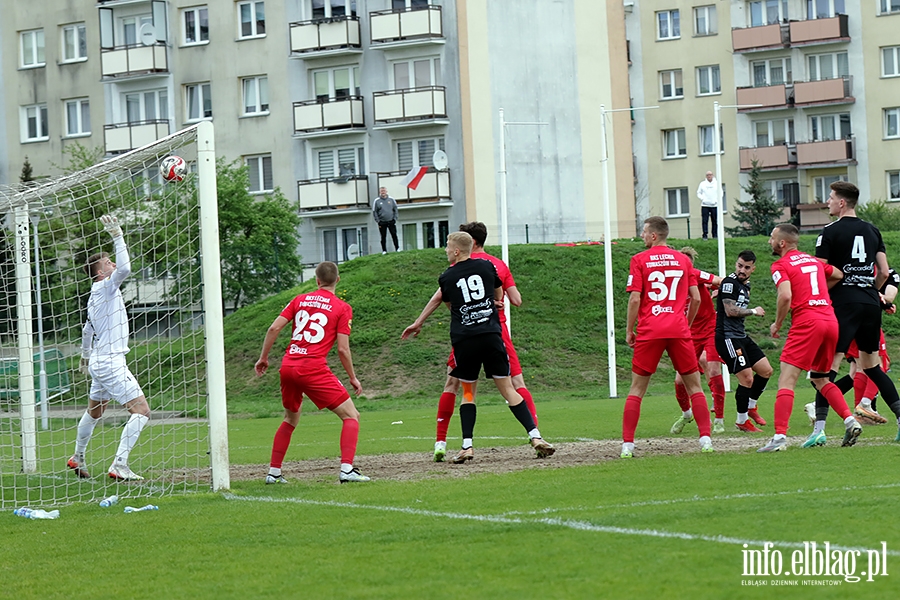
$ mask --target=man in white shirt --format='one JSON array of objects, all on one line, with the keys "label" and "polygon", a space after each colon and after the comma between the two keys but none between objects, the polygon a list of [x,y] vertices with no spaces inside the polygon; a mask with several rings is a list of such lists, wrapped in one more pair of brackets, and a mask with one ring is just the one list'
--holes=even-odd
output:
[{"label": "man in white shirt", "polygon": [[718,184],[716,179],[711,171],[707,171],[705,179],[700,182],[697,191],[697,196],[701,202],[702,230],[702,236],[703,240],[708,240],[708,220],[711,219],[712,229],[712,237],[717,238],[718,205],[719,205],[717,192]]},{"label": "man in white shirt", "polygon": [[87,318],[83,330],[81,369],[89,374],[92,380],[89,395],[89,405],[78,426],[74,455],[66,463],[81,478],[91,477],[85,465],[84,454],[96,424],[105,411],[110,399],[114,399],[132,413],[122,432],[120,444],[108,473],[110,478],[121,481],[136,481],[144,478],[132,472],[127,463],[129,454],[150,417],[150,409],[143,392],[125,363],[125,356],[129,351],[128,343],[129,335],[128,319],[120,287],[131,272],[130,259],[121,228],[115,217],[105,215],[99,218],[103,226],[113,239],[118,264],[111,261],[108,254],[103,252],[90,256],[84,269],[93,281],[87,307]]}]

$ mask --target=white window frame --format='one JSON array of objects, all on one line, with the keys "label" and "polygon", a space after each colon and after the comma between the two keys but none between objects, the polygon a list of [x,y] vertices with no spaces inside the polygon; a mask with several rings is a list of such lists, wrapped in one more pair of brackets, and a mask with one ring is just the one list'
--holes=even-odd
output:
[{"label": "white window frame", "polygon": [[[755,143],[755,147],[769,147],[784,144],[795,144],[794,131],[794,121],[791,117],[784,119],[775,119],[755,121],[752,124],[752,132]],[[758,124],[765,124],[767,131],[767,144],[759,144]],[[783,125],[784,141],[776,141],[774,132],[776,123],[780,123]]]},{"label": "white window frame", "polygon": [[[719,65],[707,65],[705,66],[697,67],[696,71],[697,87],[697,96],[721,95],[721,71]],[[702,92],[701,85],[705,81],[710,91],[706,92]],[[718,79],[718,89],[714,89],[714,82]],[[713,73],[717,73],[714,78]]]},{"label": "white window frame", "polygon": [[[45,44],[44,29],[34,29],[20,32],[19,39],[19,44],[20,68],[26,69],[31,68],[38,68],[46,66]],[[31,49],[30,56],[26,56],[25,41],[27,38],[31,38]]]},{"label": "white window frame", "polygon": [[[831,114],[813,115],[809,117],[809,121],[810,141],[832,141],[846,139],[842,134],[841,129],[842,117],[846,115],[849,126],[848,137],[852,135],[852,120],[850,120],[850,113],[840,113],[836,114]],[[831,125],[834,131],[834,138],[829,138],[824,136],[828,120],[832,121]]]},{"label": "white window frame", "polygon": [[[344,244],[345,238],[345,232],[352,231],[359,249],[359,256],[364,256],[369,254],[368,243],[369,245],[368,226],[364,224],[358,225],[350,225],[324,228],[320,229],[322,244],[322,260],[334,260],[334,262],[341,263],[351,259],[347,255],[347,248]],[[329,257],[327,245],[326,233],[334,233],[334,241],[333,256]]]},{"label": "white window frame", "polygon": [[[89,98],[85,97],[68,99],[63,101],[64,125],[64,137],[70,138],[83,137],[91,135],[90,112]],[[71,105],[75,107],[75,122],[70,121],[69,109]],[[85,110],[87,113],[87,123],[84,122]]]},{"label": "white window frame", "polygon": [[[677,188],[664,188],[666,215],[667,218],[690,217],[690,194],[687,187],[679,187]],[[678,206],[679,212],[671,212],[670,199],[674,199]],[[674,192],[674,196],[670,193]]]},{"label": "white window frame", "polygon": [[[896,77],[900,76],[900,46],[882,47],[881,50],[882,77]],[[886,57],[891,55],[891,60],[893,63],[893,70],[890,72],[887,71],[887,64]]]},{"label": "white window frame", "polygon": [[[438,136],[434,137],[396,140],[394,144],[394,153],[396,169],[402,171],[406,171],[412,169],[415,165],[433,167],[433,151],[431,156],[421,156],[420,151],[420,145],[424,142],[432,142],[434,146],[435,150],[445,150],[445,140],[444,136]],[[412,160],[412,164],[405,164],[405,161],[401,161],[401,146],[407,144],[411,145],[409,152]]]},{"label": "white window frame", "polygon": [[[687,158],[686,136],[685,128],[674,128],[676,129],[662,130],[663,156],[664,160]],[[676,146],[674,154],[669,154],[669,143],[673,136]]]},{"label": "white window frame", "polygon": [[[274,189],[274,174],[271,154],[262,154],[260,155],[253,155],[243,156],[244,163],[248,168],[248,192],[252,195],[273,193]],[[272,179],[269,186],[266,186],[265,175],[265,162],[268,158],[270,175]],[[253,177],[250,175],[255,171],[258,182],[262,189],[252,189]]]},{"label": "white window frame", "polygon": [[[155,120],[169,120],[168,91],[163,88],[161,89],[139,90],[121,93],[122,111],[122,122],[133,123]],[[129,96],[137,96],[139,101],[139,118],[135,120],[129,119],[128,106],[128,100]],[[148,117],[147,102],[147,96],[152,95],[154,117]]]},{"label": "white window frame", "polygon": [[879,5],[879,15],[883,15],[900,14],[900,0],[880,0]]},{"label": "white window frame", "polygon": [[[87,60],[86,25],[83,23],[74,23],[60,27],[60,41],[61,63],[72,63],[83,62]],[[73,56],[66,56],[68,48],[66,37],[70,31],[73,39]],[[81,50],[85,52],[81,56]]]},{"label": "white window frame", "polygon": [[[184,93],[184,107],[185,123],[192,123],[207,120],[212,120],[213,116],[211,97],[211,83],[207,81],[188,84],[183,85]],[[192,89],[197,96],[197,104],[198,114],[192,117],[191,93]],[[208,101],[209,105],[209,115],[204,114],[206,111],[205,106]]]},{"label": "white window frame", "polygon": [[[325,100],[325,96],[318,93],[317,80],[320,75],[327,75],[328,79],[328,100],[334,100],[340,98],[346,98],[360,95],[360,67],[357,65],[346,65],[311,71],[310,75],[311,79],[310,83],[314,97],[323,101]],[[349,82],[348,95],[338,97],[335,84],[335,74],[339,71],[348,71],[348,78]]]},{"label": "white window frame", "polygon": [[[264,0],[250,0],[236,3],[237,15],[237,26],[238,40],[254,39],[261,38],[266,36],[265,11],[265,4]],[[243,31],[242,11],[243,7],[249,7],[251,19],[249,22],[251,30],[251,33],[245,35]],[[259,31],[258,22],[258,8],[261,7],[263,13],[262,24],[262,32]]]},{"label": "white window frame", "polygon": [[[784,22],[788,20],[788,4],[787,0],[756,0],[747,3],[747,17],[748,27],[756,27],[770,25]],[[760,21],[755,23],[753,17],[753,12],[754,6],[760,7]],[[776,8],[776,14],[774,17],[769,11],[770,8]]]},{"label": "white window frame", "polygon": [[[839,14],[847,14],[846,9],[846,0],[808,0],[806,3],[806,19],[809,20],[824,18],[832,18]],[[822,14],[817,13],[820,3],[827,3],[827,12]],[[815,12],[813,14],[809,13],[811,9]]]},{"label": "white window frame", "polygon": [[[671,100],[684,98],[683,75],[681,69],[659,71],[660,97],[661,100]],[[667,85],[671,91],[671,95],[666,95]]]},{"label": "white window frame", "polygon": [[[355,144],[332,147],[327,147],[317,148],[313,150],[313,158],[314,162],[313,169],[318,179],[331,179],[345,177],[366,175],[366,164],[365,147],[361,144]],[[341,164],[349,164],[349,162],[342,163],[340,156],[342,151],[346,152],[348,150],[353,150],[353,172],[348,172],[341,169]],[[321,157],[325,153],[330,153],[332,164],[332,176],[322,175]]]},{"label": "white window frame", "polygon": [[[717,14],[716,7],[714,4],[705,6],[693,7],[693,13],[694,35],[699,37],[702,36],[712,36],[718,34],[717,25]],[[704,26],[701,30],[701,18]]]},{"label": "white window frame", "polygon": [[[698,127],[699,156],[706,156],[715,155],[714,144],[714,125],[710,124],[711,125],[702,125]],[[720,123],[719,139],[720,141],[720,154],[724,154],[724,129],[723,124]],[[706,144],[707,136],[709,136],[709,150],[706,152]]]},{"label": "white window frame", "polygon": [[332,0],[318,0],[321,4],[322,8],[322,14],[316,16],[314,4],[316,0],[306,0],[305,7],[309,20],[332,19],[332,18],[339,19],[345,17],[357,16],[356,7],[356,0],[344,0],[343,4],[344,12],[342,13],[334,11],[335,6],[332,6]]},{"label": "white window frame", "polygon": [[[445,230],[450,234],[449,223],[449,219],[445,218],[436,218],[411,221],[404,221],[398,229],[398,236],[401,250],[408,250],[438,248],[442,248],[446,246],[446,236],[441,236],[441,223],[445,224]],[[426,226],[432,226],[434,233],[434,246],[430,246],[426,245]],[[409,236],[404,234],[411,229],[414,233],[415,238],[410,244]]]},{"label": "white window frame", "polygon": [[[140,34],[142,26],[146,24],[153,25],[153,18],[152,14],[141,14],[137,15],[129,15],[118,20],[121,36],[122,44],[116,44],[130,47],[135,47],[141,44]],[[129,40],[128,27],[133,27],[132,31],[133,39]]]},{"label": "white window frame", "polygon": [[830,184],[837,181],[847,181],[847,174],[842,174],[840,175],[833,175],[817,177],[813,178],[813,187],[814,201],[821,203],[827,202],[830,192]]},{"label": "white window frame", "polygon": [[[679,9],[671,9],[673,10],[658,11],[655,13],[656,37],[657,41],[662,41],[680,39],[681,35],[680,30],[680,14]],[[663,32],[664,23],[666,31]]]},{"label": "white window frame", "polygon": [[[182,46],[192,46],[205,45],[209,44],[209,13],[207,5],[200,5],[182,9],[180,21]],[[188,32],[187,14],[193,13],[194,21],[193,30],[194,41],[188,41]],[[206,39],[202,38],[203,34],[201,26],[203,16],[205,12],[206,26]]]},{"label": "white window frame", "polygon": [[768,180],[761,182],[767,186],[772,198],[778,202],[778,203],[783,205],[784,201],[783,186],[790,183],[798,183],[798,179],[776,179],[772,180]]},{"label": "white window frame", "polygon": [[[269,107],[269,102],[268,79],[267,75],[261,75],[257,76],[241,78],[242,116],[264,116],[270,114]],[[248,92],[253,94],[253,106],[248,106]]]},{"label": "white window frame", "polygon": [[[391,78],[393,90],[406,89],[417,89],[423,87],[433,87],[442,86],[442,75],[441,71],[442,63],[439,56],[432,56],[428,57],[419,57],[412,59],[397,60],[391,63]],[[420,63],[429,61],[429,69],[430,83],[425,86],[416,86],[416,74],[415,69],[416,63]],[[396,78],[398,68],[405,64],[407,67],[407,72],[408,86],[404,87],[398,86],[397,77]]]},{"label": "white window frame", "polygon": [[[845,77],[849,77],[849,65],[847,52],[842,52],[838,53],[814,54],[807,55],[807,68],[810,81],[817,81],[826,80],[822,76],[822,65],[828,61],[831,71],[835,76],[826,79],[839,79]],[[841,63],[840,56],[844,56],[844,62],[845,72],[841,74]]]},{"label": "white window frame", "polygon": [[[750,67],[750,74],[752,81],[754,87],[764,87],[774,85],[791,84],[793,78],[791,57],[780,57],[763,60],[752,61]],[[772,72],[773,67],[780,67],[783,75],[783,81],[779,83],[773,83]],[[763,63],[765,70],[765,80],[760,84],[756,79],[756,67]]]},{"label": "white window frame", "polygon": [[[40,142],[49,140],[48,125],[48,111],[46,102],[38,104],[28,105],[20,107],[20,125],[21,139],[22,143]],[[35,135],[30,137],[29,128],[29,120],[35,118]]]},{"label": "white window frame", "polygon": [[900,170],[893,170],[889,171],[886,171],[886,184],[887,182],[886,194],[888,201],[900,201]]},{"label": "white window frame", "polygon": [[884,126],[883,130],[884,134],[884,139],[895,139],[900,138],[900,108],[896,107],[891,108],[887,108],[883,110],[883,116]]}]

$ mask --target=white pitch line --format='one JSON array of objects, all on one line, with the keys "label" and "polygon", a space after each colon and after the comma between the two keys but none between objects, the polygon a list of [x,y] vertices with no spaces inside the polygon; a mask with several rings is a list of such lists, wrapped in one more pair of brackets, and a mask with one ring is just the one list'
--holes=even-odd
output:
[{"label": "white pitch line", "polygon": [[[583,531],[624,535],[713,542],[734,545],[763,546],[766,542],[782,548],[804,548],[803,542],[765,541],[721,536],[715,536],[649,529],[639,529],[600,525],[584,521],[552,518],[529,519],[513,518],[496,515],[476,515],[464,513],[426,510],[407,507],[399,507],[357,504],[348,502],[320,501],[296,498],[281,498],[253,496],[243,496],[227,493],[222,496],[227,500],[272,503],[287,503],[399,513],[411,515],[506,524],[541,524]],[[831,545],[832,549],[844,552],[849,550],[867,552],[866,548],[849,546]],[[900,557],[900,551],[886,550],[887,554]]]}]

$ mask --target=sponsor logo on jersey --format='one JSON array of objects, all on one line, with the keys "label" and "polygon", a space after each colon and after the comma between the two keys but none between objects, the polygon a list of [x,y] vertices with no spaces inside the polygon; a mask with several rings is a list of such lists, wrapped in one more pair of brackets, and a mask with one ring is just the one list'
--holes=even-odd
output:
[{"label": "sponsor logo on jersey", "polygon": [[808,301],[808,305],[811,306],[828,306],[828,301],[825,299],[812,299]]},{"label": "sponsor logo on jersey", "polygon": [[733,284],[731,283],[726,283],[722,285],[722,293],[729,294],[727,293],[732,293],[733,288]]},{"label": "sponsor logo on jersey", "polygon": [[289,349],[289,354],[293,355],[296,354],[306,355],[307,353],[307,348],[301,347],[299,347],[293,344],[292,343]]},{"label": "sponsor logo on jersey", "polygon": [[663,313],[675,313],[674,309],[671,306],[653,305],[651,309],[652,316],[657,316]]},{"label": "sponsor logo on jersey", "polygon": [[782,276],[781,275],[779,271],[775,271],[772,275],[773,283],[777,286]]}]

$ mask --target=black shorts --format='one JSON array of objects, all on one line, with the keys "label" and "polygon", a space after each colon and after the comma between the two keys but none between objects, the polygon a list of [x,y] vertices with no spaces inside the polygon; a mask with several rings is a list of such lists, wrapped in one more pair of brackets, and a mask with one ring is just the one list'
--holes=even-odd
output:
[{"label": "black shorts", "polygon": [[882,312],[880,306],[872,304],[843,304],[834,307],[839,326],[839,335],[835,353],[846,353],[849,348],[851,341],[856,340],[857,345],[860,352],[875,353],[879,351],[880,344],[881,322]]},{"label": "black shorts", "polygon": [[764,353],[752,339],[748,337],[742,338],[729,338],[721,337],[717,335],[715,341],[717,351],[722,361],[727,367],[730,373],[735,374],[745,369],[750,368],[765,357]]},{"label": "black shorts", "polygon": [[506,348],[500,333],[488,333],[464,339],[453,344],[453,353],[455,357],[456,365],[449,374],[465,382],[471,382],[476,381],[483,365],[485,375],[490,378],[502,378],[510,376],[510,367]]}]

